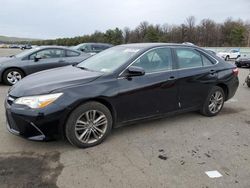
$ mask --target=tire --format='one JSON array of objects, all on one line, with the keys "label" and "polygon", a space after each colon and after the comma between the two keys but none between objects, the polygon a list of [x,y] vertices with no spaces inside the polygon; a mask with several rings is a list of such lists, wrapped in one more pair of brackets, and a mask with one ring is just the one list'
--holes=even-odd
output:
[{"label": "tire", "polygon": [[[80,148],[85,148],[94,146],[99,144],[108,136],[111,131],[112,127],[112,117],[111,113],[107,107],[100,103],[96,102],[88,102],[86,103],[81,105],[74,110],[69,117],[66,124],[65,129],[66,138],[71,144]],[[98,120],[95,124],[94,120]],[[102,133],[100,131],[101,129]],[[99,121],[99,126],[98,124]]]},{"label": "tire", "polygon": [[248,87],[250,88],[250,80],[249,75],[246,79],[246,81],[245,81]]},{"label": "tire", "polygon": [[12,69],[7,69],[3,74],[3,80],[6,85],[10,85],[11,86],[18,82],[19,81],[24,77],[24,73],[19,69],[15,68],[10,68]]},{"label": "tire", "polygon": [[[223,107],[225,99],[225,95],[223,89],[221,87],[215,86],[210,90],[210,91],[203,105],[201,110],[199,111],[205,116],[209,116],[207,117],[215,116],[220,112]],[[216,99],[215,98],[218,93],[219,95],[217,102],[213,103]],[[210,109],[214,106],[214,111]],[[213,106],[212,103],[215,104]],[[222,98],[221,99],[221,100],[218,99]],[[216,109],[217,108],[219,109]]]},{"label": "tire", "polygon": [[239,68],[243,67],[240,65],[242,64],[240,64],[235,65]]},{"label": "tire", "polygon": [[228,61],[229,60],[229,56],[226,56],[225,61]]},{"label": "tire", "polygon": [[250,89],[250,80],[248,83],[247,81],[247,85]]}]

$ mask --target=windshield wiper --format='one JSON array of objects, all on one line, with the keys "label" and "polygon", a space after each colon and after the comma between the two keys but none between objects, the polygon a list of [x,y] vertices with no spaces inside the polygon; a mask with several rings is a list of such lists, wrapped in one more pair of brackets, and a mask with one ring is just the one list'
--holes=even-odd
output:
[{"label": "windshield wiper", "polygon": [[80,69],[85,70],[89,70],[89,69],[85,67],[81,67],[76,65],[72,65]]}]

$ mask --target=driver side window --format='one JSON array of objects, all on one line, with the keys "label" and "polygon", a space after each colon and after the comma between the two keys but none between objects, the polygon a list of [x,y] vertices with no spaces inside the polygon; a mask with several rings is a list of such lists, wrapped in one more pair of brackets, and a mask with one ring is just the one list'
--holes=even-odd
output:
[{"label": "driver side window", "polygon": [[172,60],[171,49],[169,48],[157,48],[159,49],[154,49],[146,53],[138,59],[136,61],[133,65],[133,66],[137,66],[143,68],[145,71],[145,73],[150,73],[168,70],[171,70],[172,68]]}]

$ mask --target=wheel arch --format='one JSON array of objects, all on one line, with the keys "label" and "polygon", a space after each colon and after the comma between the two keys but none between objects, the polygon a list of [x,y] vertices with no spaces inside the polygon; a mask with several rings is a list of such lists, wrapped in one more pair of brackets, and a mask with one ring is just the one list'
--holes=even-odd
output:
[{"label": "wheel arch", "polygon": [[229,90],[227,85],[223,83],[218,83],[220,84],[215,85],[223,89],[225,96],[225,101],[229,100],[228,99]]},{"label": "wheel arch", "polygon": [[106,99],[101,97],[96,97],[98,98],[92,98],[88,100],[82,101],[73,106],[67,114],[66,118],[65,116],[65,121],[64,121],[62,129],[63,131],[61,133],[64,139],[65,138],[66,138],[65,128],[66,124],[67,121],[73,111],[80,106],[86,103],[91,102],[97,102],[103,105],[108,108],[111,113],[112,119],[112,128],[116,127],[114,126],[116,122],[116,111],[115,109],[109,100]]},{"label": "wheel arch", "polygon": [[3,80],[4,73],[9,70],[12,69],[17,69],[21,71],[24,75],[25,77],[27,74],[22,68],[13,66],[14,67],[9,67],[5,68],[2,72],[1,79]]}]

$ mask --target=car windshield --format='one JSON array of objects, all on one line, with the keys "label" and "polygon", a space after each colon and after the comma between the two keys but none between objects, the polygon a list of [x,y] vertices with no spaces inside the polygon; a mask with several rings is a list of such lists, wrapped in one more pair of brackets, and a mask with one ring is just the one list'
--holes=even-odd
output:
[{"label": "car windshield", "polygon": [[75,49],[76,50],[82,46],[84,44],[78,44],[78,45],[70,47],[71,49]]},{"label": "car windshield", "polygon": [[26,50],[14,56],[17,58],[20,58],[25,57],[25,56],[38,50],[40,48],[33,48],[35,49]]},{"label": "car windshield", "polygon": [[100,72],[105,72],[109,73],[112,72],[118,68],[126,62],[131,58],[137,53],[140,51],[140,48],[136,48],[123,46],[116,46],[118,47],[113,47],[101,52],[98,54],[93,56],[79,64],[78,67]]}]

